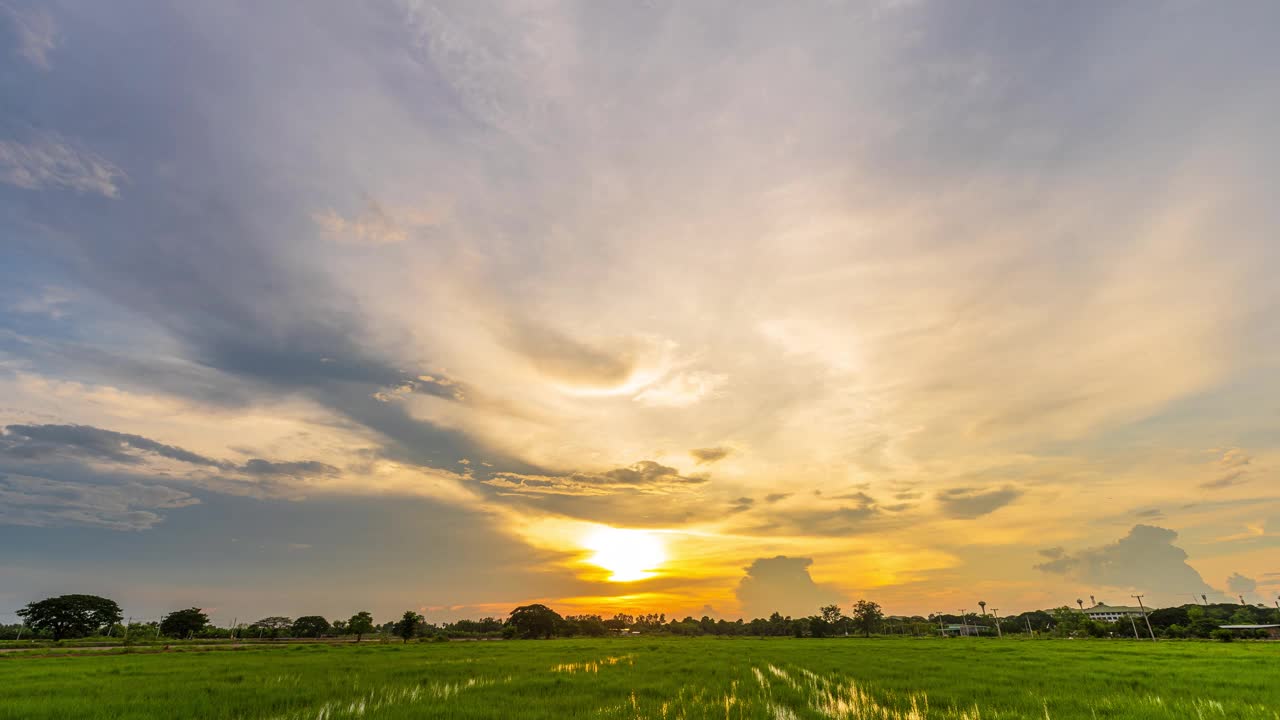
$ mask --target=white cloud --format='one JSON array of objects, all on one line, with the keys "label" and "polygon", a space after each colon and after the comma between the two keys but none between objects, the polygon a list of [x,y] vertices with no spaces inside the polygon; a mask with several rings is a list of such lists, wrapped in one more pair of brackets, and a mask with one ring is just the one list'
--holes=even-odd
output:
[{"label": "white cloud", "polygon": [[108,160],[88,150],[78,147],[76,143],[53,132],[42,132],[26,142],[7,140],[0,141],[0,181],[26,189],[69,189],[81,193],[92,193],[111,198],[119,197],[119,183],[127,179],[123,170]]},{"label": "white cloud", "polygon": [[44,8],[25,10],[19,9],[7,3],[0,3],[0,10],[8,16],[17,38],[15,53],[21,56],[31,64],[43,70],[50,70],[49,53],[58,46],[58,28],[53,16]]}]

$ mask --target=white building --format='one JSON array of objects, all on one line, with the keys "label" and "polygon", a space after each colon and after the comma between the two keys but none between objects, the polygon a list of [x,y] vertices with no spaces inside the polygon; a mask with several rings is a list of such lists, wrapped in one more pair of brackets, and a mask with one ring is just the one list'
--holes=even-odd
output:
[{"label": "white building", "polygon": [[1126,617],[1142,618],[1144,613],[1140,607],[1132,606],[1110,606],[1103,603],[1099,603],[1091,607],[1082,610],[1089,619],[1101,622],[1114,622]]}]

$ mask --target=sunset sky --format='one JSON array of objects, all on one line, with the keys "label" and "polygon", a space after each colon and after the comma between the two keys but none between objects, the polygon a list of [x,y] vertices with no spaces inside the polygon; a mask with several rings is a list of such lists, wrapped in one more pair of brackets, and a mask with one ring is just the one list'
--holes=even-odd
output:
[{"label": "sunset sky", "polygon": [[890,613],[958,612],[983,600],[1003,614],[1088,600],[1181,604],[1201,595],[1272,604],[1280,588],[1280,4],[1272,2],[666,2],[107,2],[0,0],[0,624],[28,601],[72,591],[110,596],[135,618],[198,605],[222,624],[272,615],[345,617],[368,608],[380,622],[415,607],[432,620],[499,615],[533,600],[567,613],[645,611],[725,617],[815,613],[822,603],[875,599]]}]

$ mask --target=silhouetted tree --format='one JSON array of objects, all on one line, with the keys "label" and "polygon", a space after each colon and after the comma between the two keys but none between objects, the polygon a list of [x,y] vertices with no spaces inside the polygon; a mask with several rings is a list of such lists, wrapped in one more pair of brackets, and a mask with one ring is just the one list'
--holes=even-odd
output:
[{"label": "silhouetted tree", "polygon": [[423,616],[411,610],[405,612],[402,617],[394,626],[394,634],[401,638],[405,644],[416,635],[418,631],[419,625],[425,622]]},{"label": "silhouetted tree", "polygon": [[159,627],[160,633],[166,636],[176,638],[184,638],[192,636],[202,631],[209,623],[209,617],[199,608],[189,608],[170,613],[163,618]]},{"label": "silhouetted tree", "polygon": [[855,627],[863,632],[865,637],[869,637],[871,633],[882,620],[884,616],[880,604],[865,600],[859,600],[852,608],[851,618]]},{"label": "silhouetted tree", "polygon": [[512,609],[508,621],[508,625],[514,627],[519,637],[530,638],[541,637],[548,638],[553,637],[559,625],[563,622],[563,617],[543,604],[532,604]]},{"label": "silhouetted tree", "polygon": [[296,619],[292,626],[292,634],[296,637],[305,637],[316,638],[321,636],[332,628],[329,623],[323,616],[303,616]]},{"label": "silhouetted tree", "polygon": [[258,630],[258,635],[268,634],[270,638],[275,638],[279,636],[282,631],[291,630],[293,623],[292,618],[281,616],[271,616],[260,620],[252,624],[250,627]]},{"label": "silhouetted tree", "polygon": [[100,628],[118,623],[122,618],[121,610],[115,602],[98,596],[79,594],[69,594],[31,603],[16,612],[23,619],[26,625],[36,630],[49,632],[55,641],[66,638],[85,637]]}]

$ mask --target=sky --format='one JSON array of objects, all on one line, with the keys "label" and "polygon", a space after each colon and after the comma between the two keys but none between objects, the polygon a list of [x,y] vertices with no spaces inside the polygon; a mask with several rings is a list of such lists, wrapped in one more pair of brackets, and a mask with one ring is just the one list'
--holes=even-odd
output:
[{"label": "sky", "polygon": [[815,614],[821,604],[874,600],[896,615],[975,610],[980,599],[1003,614],[1089,601],[1162,605],[1230,598],[1271,605],[1280,591],[1280,269],[1279,5],[1272,2],[606,2],[409,0],[181,3],[0,0],[0,624],[27,602],[70,591],[106,595],[140,619],[195,605],[223,624],[270,615],[373,613],[381,622],[413,607],[434,620],[500,615],[531,601],[568,613],[656,612],[726,618]]}]

